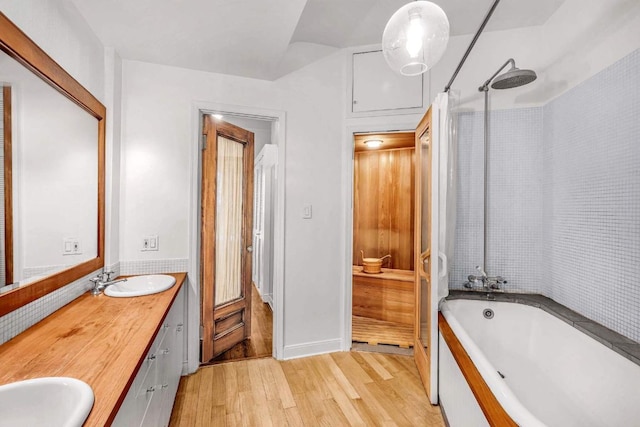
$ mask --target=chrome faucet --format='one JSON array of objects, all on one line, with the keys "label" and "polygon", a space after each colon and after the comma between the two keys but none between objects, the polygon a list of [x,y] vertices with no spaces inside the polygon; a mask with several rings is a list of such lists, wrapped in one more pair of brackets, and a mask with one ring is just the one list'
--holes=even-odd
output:
[{"label": "chrome faucet", "polygon": [[115,273],[112,271],[105,271],[99,274],[95,277],[89,280],[95,285],[90,292],[94,295],[100,295],[103,290],[107,287],[114,284],[126,281],[128,280],[126,278],[114,280],[111,280],[111,275]]},{"label": "chrome faucet", "polygon": [[508,282],[501,276],[488,276],[487,274],[481,266],[476,266],[476,269],[479,273],[479,275],[468,275],[468,281],[464,283],[464,287],[468,289],[474,289],[479,288],[490,292],[502,289],[502,285]]}]

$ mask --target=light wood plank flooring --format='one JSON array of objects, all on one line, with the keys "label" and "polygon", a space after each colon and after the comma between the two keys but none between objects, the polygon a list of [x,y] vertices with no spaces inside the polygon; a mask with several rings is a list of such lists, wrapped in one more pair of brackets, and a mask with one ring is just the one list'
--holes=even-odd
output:
[{"label": "light wood plank flooring", "polygon": [[252,358],[267,357],[272,356],[272,343],[273,317],[271,309],[268,304],[263,302],[255,286],[256,285],[252,285],[252,292],[251,313],[252,317],[251,328],[251,337],[238,344],[211,360],[208,364],[212,364],[224,362],[232,360],[240,360]]},{"label": "light wood plank flooring", "polygon": [[397,345],[404,348],[408,348],[413,346],[414,340],[412,326],[399,323],[386,321],[360,316],[352,316],[352,341],[367,343],[372,345],[385,344]]},{"label": "light wood plank flooring", "polygon": [[416,367],[411,357],[385,354],[358,352],[342,352],[280,362],[270,358],[248,360],[201,367],[198,372],[181,380],[171,419],[170,426],[329,426],[445,426],[439,408],[431,406],[422,387]]}]

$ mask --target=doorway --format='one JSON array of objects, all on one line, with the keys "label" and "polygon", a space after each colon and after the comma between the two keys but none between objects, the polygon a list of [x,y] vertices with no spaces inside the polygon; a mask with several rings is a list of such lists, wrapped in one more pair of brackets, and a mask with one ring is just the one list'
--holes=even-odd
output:
[{"label": "doorway", "polygon": [[[201,362],[207,364],[258,357],[271,356],[274,352],[272,307],[267,303],[273,303],[272,281],[278,270],[274,268],[275,246],[274,233],[276,214],[277,145],[270,143],[277,141],[276,121],[224,113],[224,117],[220,114],[206,114],[202,117],[204,144],[202,154],[201,287]],[[243,285],[235,285],[235,291],[219,290],[230,281],[241,281]],[[218,254],[220,250],[235,257],[226,261]],[[230,261],[235,267],[237,274],[228,274]],[[244,192],[239,204],[238,192]],[[244,178],[237,179],[241,169]],[[241,221],[243,232],[238,232]],[[228,153],[232,155],[230,165]],[[241,261],[241,268],[236,268]]]},{"label": "doorway", "polygon": [[408,349],[414,346],[415,295],[414,288],[414,254],[415,132],[390,132],[354,134],[353,195],[352,300],[352,341],[353,345],[364,344],[376,346],[387,345]]}]

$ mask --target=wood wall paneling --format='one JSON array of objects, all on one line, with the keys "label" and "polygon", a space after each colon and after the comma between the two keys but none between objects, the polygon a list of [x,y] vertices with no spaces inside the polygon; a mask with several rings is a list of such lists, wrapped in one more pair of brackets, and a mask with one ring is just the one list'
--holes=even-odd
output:
[{"label": "wood wall paneling", "polygon": [[391,260],[384,263],[384,267],[405,270],[414,270],[414,203],[413,199],[414,189],[414,147],[397,149],[356,152],[354,164],[354,239],[353,256],[354,264],[362,265],[360,251],[364,251],[366,257],[380,257],[391,253]]},{"label": "wood wall paneling", "polygon": [[414,302],[413,283],[410,282],[353,276],[353,315],[367,317],[375,319],[394,322],[412,326],[414,321]]}]

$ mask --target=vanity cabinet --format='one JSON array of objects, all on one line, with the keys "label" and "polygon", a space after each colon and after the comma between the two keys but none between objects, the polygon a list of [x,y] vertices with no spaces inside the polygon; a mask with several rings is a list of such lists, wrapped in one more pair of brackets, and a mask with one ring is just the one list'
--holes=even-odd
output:
[{"label": "vanity cabinet", "polygon": [[184,355],[184,287],[176,297],[163,323],[159,328],[155,339],[149,351],[144,358],[112,425],[125,427],[136,426],[152,427],[168,425],[182,370]]}]

